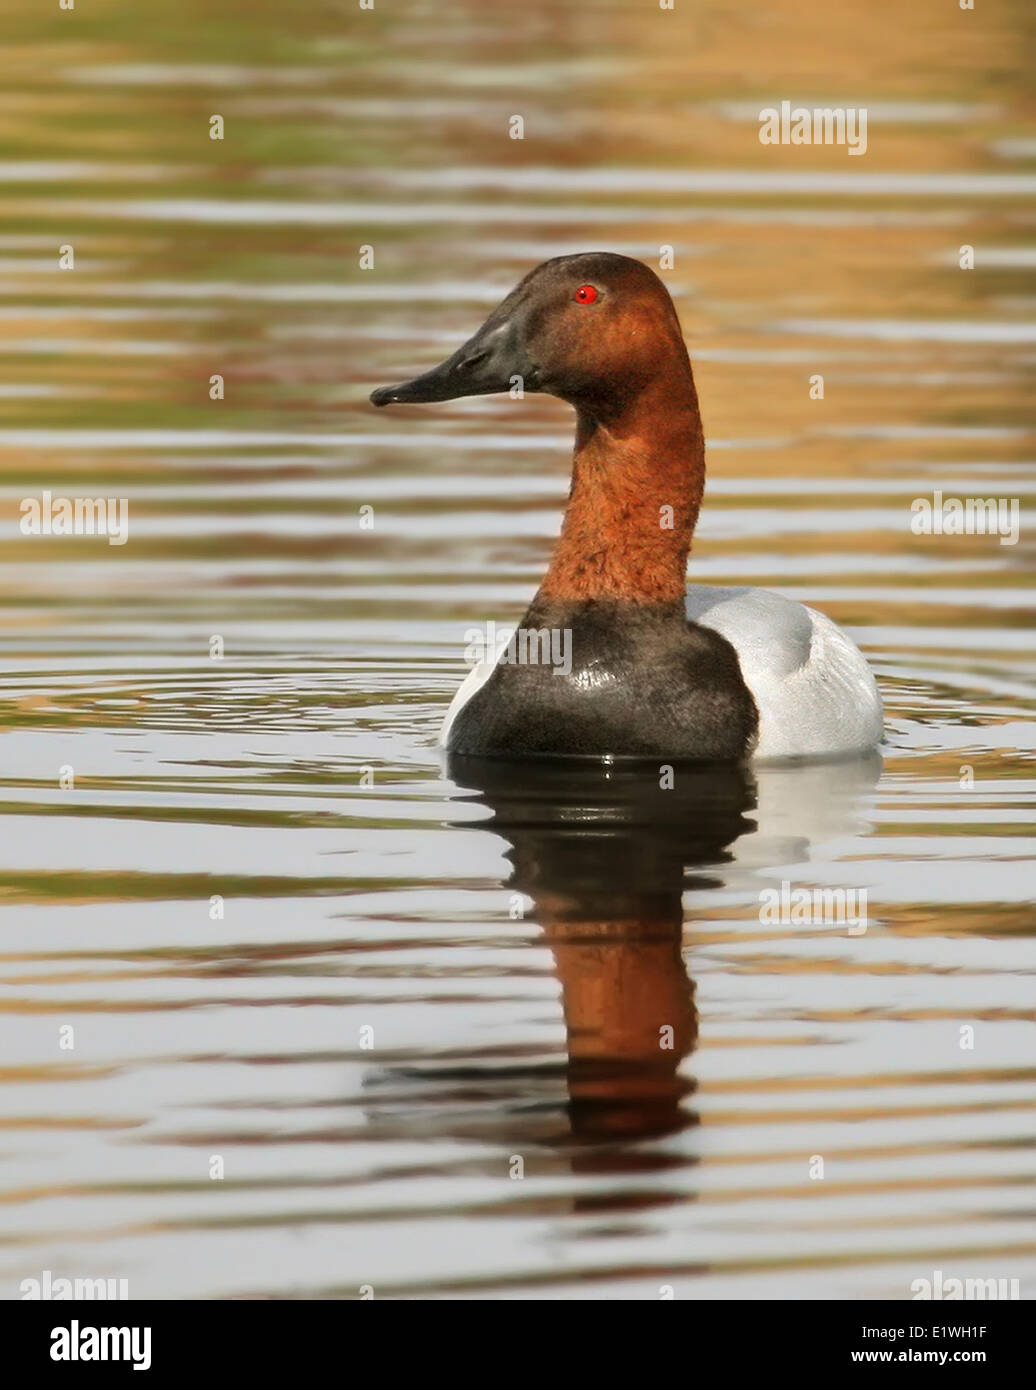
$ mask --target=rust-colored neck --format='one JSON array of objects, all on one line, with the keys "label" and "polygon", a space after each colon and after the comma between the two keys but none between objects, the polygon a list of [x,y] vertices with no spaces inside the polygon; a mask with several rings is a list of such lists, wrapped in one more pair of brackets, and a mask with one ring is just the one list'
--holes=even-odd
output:
[{"label": "rust-colored neck", "polygon": [[561,533],[538,597],[553,600],[621,599],[639,603],[666,603],[684,599],[688,555],[704,486],[704,444],[696,393],[685,351],[643,389],[609,411],[579,407],[571,490]]}]

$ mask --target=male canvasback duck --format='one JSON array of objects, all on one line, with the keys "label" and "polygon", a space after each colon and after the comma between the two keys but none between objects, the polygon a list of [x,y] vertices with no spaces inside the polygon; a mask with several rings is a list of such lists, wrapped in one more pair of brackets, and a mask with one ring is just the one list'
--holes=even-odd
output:
[{"label": "male canvasback duck", "polygon": [[[873,675],[856,645],[826,615],[760,588],[686,587],[686,566],[704,487],[704,436],[690,362],[673,302],[660,277],[636,260],[610,253],[586,253],[550,259],[528,274],[470,339],[441,365],[406,383],[379,388],[370,395],[374,404],[431,402],[514,390],[550,393],[574,406],[577,418],[572,482],[562,528],[547,573],[518,630],[533,639],[475,667],[456,693],[440,741],[454,754],[497,757],[576,756],[694,761],[845,757],[873,750],[882,738],[882,705]],[[552,653],[568,648],[568,660],[551,660],[550,634],[562,634]]]}]

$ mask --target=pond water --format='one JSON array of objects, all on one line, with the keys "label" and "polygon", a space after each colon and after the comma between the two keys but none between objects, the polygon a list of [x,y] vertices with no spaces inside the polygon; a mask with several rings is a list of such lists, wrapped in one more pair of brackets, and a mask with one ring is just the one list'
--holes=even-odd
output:
[{"label": "pond water", "polygon": [[[28,5],[0,58],[6,126],[0,156],[0,1296],[41,1275],[125,1278],[134,1297],[361,1296],[538,1298],[904,1298],[932,1272],[1033,1281],[1034,993],[1032,546],[1036,139],[1024,5],[880,7],[783,1],[759,11],[714,0],[668,12],[609,3],[295,7],[111,0],[47,15]],[[517,620],[542,574],[567,490],[572,414],[557,400],[487,398],[376,413],[367,393],[440,360],[536,262],[567,251],[610,248],[656,264],[664,246],[704,408],[710,481],[689,571],[697,582],[765,585],[821,608],[849,629],[873,662],[887,706],[887,744],[872,764],[685,775],[656,793],[621,771],[444,766],[435,744],[471,626]],[[869,107],[868,150],[760,146],[756,113],[781,100]],[[43,494],[129,499],[129,541],[21,534],[20,501]],[[943,495],[1019,499],[1020,536],[914,535],[911,502]],[[866,928],[770,919],[762,904],[780,886],[866,891]]]}]

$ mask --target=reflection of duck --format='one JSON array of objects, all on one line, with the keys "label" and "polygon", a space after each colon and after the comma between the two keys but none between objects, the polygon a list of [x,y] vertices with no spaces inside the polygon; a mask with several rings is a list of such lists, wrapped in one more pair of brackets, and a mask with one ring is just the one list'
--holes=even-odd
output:
[{"label": "reflection of duck", "polygon": [[561,988],[568,1047],[566,1075],[571,1132],[579,1140],[625,1139],[670,1133],[688,1122],[679,1105],[691,1085],[678,1074],[679,1063],[696,1045],[697,1016],[682,954],[683,890],[720,883],[707,869],[730,861],[729,845],[753,826],[744,814],[752,802],[751,779],[735,765],[680,768],[667,788],[655,772],[589,762],[527,761],[521,762],[451,757],[449,773],[463,788],[477,790],[494,812],[491,827],[509,841],[514,869],[510,886],[532,898],[534,914],[553,953]]},{"label": "reflection of duck", "polygon": [[[819,843],[867,829],[868,804],[882,766],[877,757],[839,764],[836,778],[823,766],[744,769],[735,764],[676,767],[672,778],[626,762],[610,766],[588,760],[501,760],[451,756],[447,768],[458,789],[454,822],[470,834],[472,801],[492,811],[484,827],[507,841],[512,870],[507,885],[532,899],[530,917],[541,929],[556,963],[566,1035],[565,1056],[560,1070],[553,1052],[536,1057],[525,1044],[494,1054],[376,1070],[367,1078],[380,1122],[402,1123],[407,1133],[464,1134],[512,1153],[531,1143],[548,1149],[575,1144],[567,1159],[578,1171],[631,1171],[676,1162],[670,1147],[634,1149],[635,1141],[674,1134],[696,1123],[684,1102],[695,1082],[680,1073],[681,1062],[697,1046],[698,1018],[683,952],[685,892],[696,902],[722,890],[758,903],[759,891],[781,876],[797,877]],[[558,1132],[557,1082],[564,1082],[565,1124]]]},{"label": "reflection of duck", "polygon": [[455,752],[482,756],[603,755],[692,760],[846,756],[875,748],[882,736],[882,706],[872,674],[856,646],[825,615],[760,589],[685,588],[686,564],[704,486],[702,425],[688,356],[672,300],[660,279],[639,261],[600,252],[549,260],[527,276],[469,341],[440,366],[407,383],[381,388],[371,395],[375,404],[439,401],[511,390],[546,391],[576,406],[577,426],[572,485],[561,536],[546,575],[507,653],[478,665],[458,691],[444,726],[443,743]]},{"label": "reflection of duck", "polygon": [[753,768],[755,787],[754,833],[739,839],[733,853],[734,863],[723,873],[729,887],[760,886],[756,870],[782,870],[786,877],[790,866],[807,864],[816,845],[846,836],[866,833],[870,823],[871,798],[882,770],[882,760],[877,751],[861,757],[840,762],[836,769],[823,764],[757,766]]}]

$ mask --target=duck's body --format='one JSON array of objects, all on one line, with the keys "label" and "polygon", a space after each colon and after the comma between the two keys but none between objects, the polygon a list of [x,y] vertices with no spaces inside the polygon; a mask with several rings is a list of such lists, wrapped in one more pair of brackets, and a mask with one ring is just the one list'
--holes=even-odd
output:
[{"label": "duck's body", "polygon": [[848,756],[873,749],[882,737],[881,701],[870,669],[853,642],[822,614],[762,589],[686,588],[686,564],[704,485],[704,448],[696,392],[679,324],[667,291],[653,271],[625,257],[592,253],[546,262],[523,281],[470,341],[440,367],[409,383],[373,393],[375,404],[443,399],[506,390],[518,381],[526,390],[548,391],[572,403],[578,412],[573,477],[562,533],[543,582],[518,630],[527,640],[471,671],[448,712],[441,740],[452,751],[480,757],[577,756],[699,761]]},{"label": "duck's body", "polygon": [[[547,664],[513,665],[521,643],[474,667],[455,694],[443,724],[439,741],[456,752],[580,754],[703,760],[751,757],[757,760],[849,757],[873,750],[882,739],[882,704],[872,673],[857,646],[824,614],[764,589],[689,587],[682,621],[690,641],[672,640],[667,625],[626,625],[622,614],[599,615],[599,622],[572,626],[572,670],[568,675]],[[674,653],[688,652],[689,669],[672,664]],[[704,668],[712,678],[704,691],[699,680]],[[526,631],[537,617],[531,612],[521,626]]]},{"label": "duck's body", "polygon": [[[756,736],[756,709],[742,679],[736,655],[727,641],[705,626],[688,622],[681,603],[630,606],[613,599],[570,602],[537,601],[523,620],[520,635],[531,634],[531,643],[516,642],[479,677],[477,668],[455,699],[442,740],[452,751],[490,756],[555,755],[658,757],[679,760],[734,760],[744,756]],[[520,661],[525,650],[542,651],[535,633],[559,633],[568,671],[556,663]]]}]

